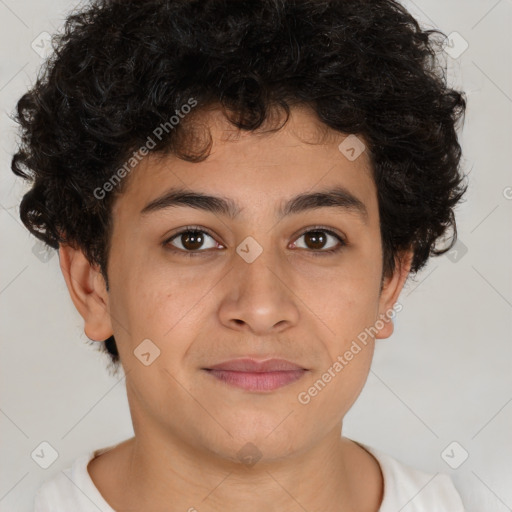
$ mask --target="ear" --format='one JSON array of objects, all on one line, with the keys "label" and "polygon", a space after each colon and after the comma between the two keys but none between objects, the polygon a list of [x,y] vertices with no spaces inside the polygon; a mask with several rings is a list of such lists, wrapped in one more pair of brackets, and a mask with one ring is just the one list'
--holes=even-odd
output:
[{"label": "ear", "polygon": [[379,300],[379,312],[378,320],[382,320],[383,328],[378,331],[375,338],[380,339],[388,338],[392,335],[394,328],[393,320],[389,316],[389,311],[394,311],[393,307],[396,303],[409,274],[412,262],[413,254],[412,249],[398,254],[395,261],[395,269],[392,275],[385,278],[382,287],[381,294]]},{"label": "ear", "polygon": [[81,250],[62,243],[59,247],[59,254],[60,266],[71,298],[76,308],[84,320],[84,330],[87,337],[95,341],[104,341],[113,334],[109,311],[109,297],[104,279],[98,267],[91,265]]}]

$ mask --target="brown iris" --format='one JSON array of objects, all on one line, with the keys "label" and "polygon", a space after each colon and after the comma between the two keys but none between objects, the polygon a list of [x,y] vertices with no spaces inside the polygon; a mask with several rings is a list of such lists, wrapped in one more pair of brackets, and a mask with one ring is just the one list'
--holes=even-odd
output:
[{"label": "brown iris", "polygon": [[304,234],[304,238],[306,246],[312,249],[322,249],[325,244],[327,240],[327,235],[322,231],[310,231]]},{"label": "brown iris", "polygon": [[184,248],[190,250],[196,250],[200,248],[204,242],[204,234],[199,231],[189,231],[181,235],[181,241]]}]

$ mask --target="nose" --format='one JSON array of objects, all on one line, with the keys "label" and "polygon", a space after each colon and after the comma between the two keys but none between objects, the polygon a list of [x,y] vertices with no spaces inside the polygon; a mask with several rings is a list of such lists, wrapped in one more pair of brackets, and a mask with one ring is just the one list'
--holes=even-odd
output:
[{"label": "nose", "polygon": [[270,250],[264,250],[258,258],[250,264],[236,254],[234,258],[234,267],[227,277],[229,281],[227,285],[226,292],[219,309],[219,317],[223,325],[241,332],[250,332],[256,335],[264,335],[281,332],[290,327],[297,324],[299,317],[299,310],[297,306],[297,298],[294,294],[290,273],[286,271],[285,265],[278,263],[277,256],[273,256]]}]

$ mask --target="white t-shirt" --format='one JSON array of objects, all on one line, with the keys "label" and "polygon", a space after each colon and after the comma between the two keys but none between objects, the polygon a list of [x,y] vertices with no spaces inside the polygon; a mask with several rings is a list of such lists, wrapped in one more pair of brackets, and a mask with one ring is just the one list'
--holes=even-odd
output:
[{"label": "white t-shirt", "polygon": [[[357,443],[375,457],[380,465],[384,481],[383,499],[378,512],[464,512],[462,501],[449,476],[443,473],[429,474],[405,465],[387,454],[361,443]],[[36,494],[34,512],[115,512],[113,508],[108,504],[94,484],[87,470],[87,465],[96,455],[114,446],[93,451],[75,460],[71,467],[64,470],[41,486]]]}]

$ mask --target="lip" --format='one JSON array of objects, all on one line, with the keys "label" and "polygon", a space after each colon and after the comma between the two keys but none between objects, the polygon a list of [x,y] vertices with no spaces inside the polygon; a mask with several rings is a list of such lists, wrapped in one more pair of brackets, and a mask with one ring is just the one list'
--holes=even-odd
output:
[{"label": "lip", "polygon": [[287,360],[274,358],[261,361],[250,358],[240,358],[223,362],[207,368],[210,370],[220,370],[242,372],[271,372],[286,371],[305,370],[302,367]]},{"label": "lip", "polygon": [[298,365],[282,359],[272,359],[261,361],[248,358],[231,360],[203,369],[213,377],[229,385],[243,389],[247,391],[259,392],[272,391],[291,383],[301,378],[308,370]]}]

